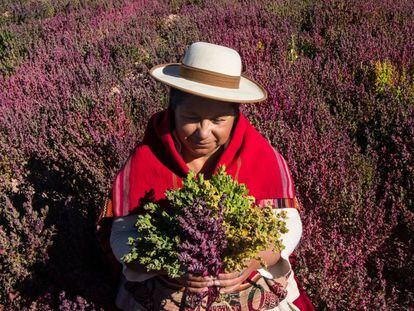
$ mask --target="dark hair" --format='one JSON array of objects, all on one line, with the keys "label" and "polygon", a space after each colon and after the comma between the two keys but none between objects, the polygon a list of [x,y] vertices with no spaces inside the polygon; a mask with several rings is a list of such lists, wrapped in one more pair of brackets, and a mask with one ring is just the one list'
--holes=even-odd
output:
[{"label": "dark hair", "polygon": [[185,92],[172,87],[170,88],[169,99],[169,107],[174,111],[178,104],[182,102],[186,95],[187,97],[189,94]]},{"label": "dark hair", "polygon": [[[176,108],[183,100],[186,96],[190,96],[191,94],[177,89],[172,87],[171,86],[169,96],[169,100],[168,104],[172,111],[174,111]],[[233,103],[233,106],[235,110],[237,113],[238,115],[239,108],[239,104],[237,103]]]}]

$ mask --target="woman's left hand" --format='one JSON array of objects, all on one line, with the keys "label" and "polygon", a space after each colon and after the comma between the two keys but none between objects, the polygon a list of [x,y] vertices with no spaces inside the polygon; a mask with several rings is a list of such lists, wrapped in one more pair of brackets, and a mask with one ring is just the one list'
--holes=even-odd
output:
[{"label": "woman's left hand", "polygon": [[251,260],[249,266],[241,272],[225,273],[219,274],[216,280],[214,281],[214,285],[218,287],[221,293],[231,293],[237,290],[242,283],[247,279],[252,272],[260,268],[260,263],[256,260]]},{"label": "woman's left hand", "polygon": [[[231,293],[237,290],[240,285],[247,279],[252,272],[262,267],[259,261],[255,259],[251,259],[247,267],[241,273],[239,272],[227,273],[219,274],[217,279],[213,282],[215,286],[219,287],[221,293]],[[267,266],[271,266],[277,263],[280,258],[280,252],[275,253],[272,249],[260,252],[259,251],[259,256],[263,259]]]}]

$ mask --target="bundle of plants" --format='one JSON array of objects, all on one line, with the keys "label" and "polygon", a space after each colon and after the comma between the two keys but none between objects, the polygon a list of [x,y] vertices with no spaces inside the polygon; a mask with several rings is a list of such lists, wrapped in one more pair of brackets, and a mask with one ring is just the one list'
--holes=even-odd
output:
[{"label": "bundle of plants", "polygon": [[[216,277],[221,273],[227,273],[244,270],[252,258],[258,260],[265,266],[265,262],[258,256],[259,252],[271,248],[276,251],[284,249],[281,240],[281,234],[287,232],[284,213],[273,214],[271,206],[260,207],[254,204],[255,199],[248,194],[248,190],[244,184],[240,184],[225,172],[225,166],[221,166],[216,173],[207,181],[201,173],[197,175],[191,171],[183,181],[183,187],[178,190],[166,190],[167,206],[151,203],[143,205],[144,213],[137,216],[137,220],[135,226],[138,232],[138,238],[129,238],[128,243],[131,247],[131,251],[122,258],[126,263],[137,261],[149,271],[154,270],[165,270],[170,278],[181,277],[188,273],[198,276],[211,276]],[[207,308],[220,297],[217,287],[209,287],[208,291],[202,294],[192,294],[186,291],[187,305],[194,308],[207,296]]]}]

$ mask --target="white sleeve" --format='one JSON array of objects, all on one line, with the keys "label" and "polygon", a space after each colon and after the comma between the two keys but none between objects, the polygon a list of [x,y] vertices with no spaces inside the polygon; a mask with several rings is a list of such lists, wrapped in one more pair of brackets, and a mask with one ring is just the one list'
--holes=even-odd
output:
[{"label": "white sleeve", "polygon": [[258,270],[261,275],[267,278],[276,278],[289,272],[291,268],[288,258],[298,245],[302,235],[302,224],[298,210],[294,208],[278,208],[273,210],[275,214],[285,211],[287,217],[286,221],[286,225],[288,232],[281,235],[282,244],[286,247],[281,251],[281,257],[277,264],[271,267],[267,270],[262,268]]},{"label": "white sleeve", "polygon": [[290,256],[297,246],[298,245],[302,235],[302,224],[300,216],[298,210],[294,208],[280,208],[278,209],[274,209],[275,215],[285,210],[287,217],[286,222],[286,226],[289,232],[282,234],[281,238],[282,240],[282,244],[286,247],[281,251],[281,256],[286,259]]},{"label": "white sleeve", "polygon": [[141,282],[152,277],[156,275],[155,273],[151,273],[139,272],[132,269],[128,268],[125,264],[121,259],[121,257],[128,253],[132,247],[127,244],[129,237],[137,238],[138,234],[134,226],[136,219],[136,215],[129,215],[127,216],[114,218],[112,225],[111,233],[110,238],[110,243],[112,251],[116,258],[123,266],[122,271],[128,281],[132,281]]}]

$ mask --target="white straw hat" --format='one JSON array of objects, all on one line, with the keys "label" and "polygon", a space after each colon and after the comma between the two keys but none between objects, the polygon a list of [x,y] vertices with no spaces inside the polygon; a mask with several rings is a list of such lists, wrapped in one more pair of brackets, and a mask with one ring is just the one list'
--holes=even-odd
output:
[{"label": "white straw hat", "polygon": [[245,103],[253,103],[262,101],[267,98],[267,91],[258,83],[241,74],[242,65],[239,53],[233,49],[227,47],[204,42],[196,42],[189,46],[181,63],[170,63],[157,65],[150,69],[150,75],[157,80],[174,88],[196,95],[228,102]]}]

